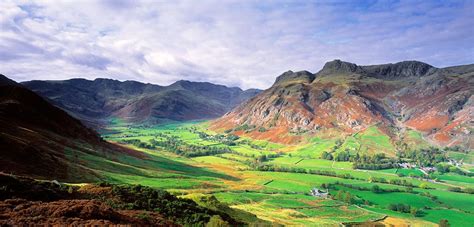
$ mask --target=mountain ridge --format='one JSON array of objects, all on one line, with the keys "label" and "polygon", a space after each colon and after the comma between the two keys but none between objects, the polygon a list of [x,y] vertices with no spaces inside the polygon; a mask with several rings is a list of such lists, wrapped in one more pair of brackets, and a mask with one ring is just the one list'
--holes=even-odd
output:
[{"label": "mountain ridge", "polygon": [[474,141],[469,140],[474,124],[468,119],[473,119],[474,64],[441,68],[437,68],[419,61],[403,61],[399,63],[362,66],[339,60],[335,60],[326,63],[321,70],[313,74],[306,71],[295,72],[287,71],[278,77],[272,87],[262,92],[249,101],[239,106],[213,122],[213,128],[230,130],[244,124],[253,126],[255,130],[236,132],[260,139],[268,139],[275,142],[292,143],[301,142],[304,134],[324,134],[334,130],[346,135],[357,133],[373,125],[377,125],[386,134],[391,137],[394,144],[397,139],[394,130],[413,129],[422,133],[429,141],[438,145],[448,146],[459,145],[470,147],[474,146]]},{"label": "mountain ridge", "polygon": [[163,86],[147,83],[147,84],[135,81],[121,81],[110,79],[99,78],[94,80],[78,79],[47,81],[38,81],[40,80],[22,82],[23,85],[43,96],[56,105],[95,128],[101,128],[111,118],[118,118],[132,123],[149,122],[155,123],[170,120],[176,121],[206,119],[218,117],[228,111],[233,107],[261,91],[253,89],[243,90],[239,88],[213,84],[208,82],[177,81],[169,86]]},{"label": "mountain ridge", "polygon": [[68,152],[83,152],[94,155],[121,153],[126,153],[133,156],[139,156],[139,154],[125,148],[105,142],[95,131],[85,126],[78,120],[70,116],[63,110],[52,105],[46,100],[27,88],[0,74],[0,122],[2,126],[0,130],[0,171],[44,179],[54,179],[72,181],[86,181],[97,179],[97,175],[86,168],[82,167],[80,163],[76,163],[68,156]]}]

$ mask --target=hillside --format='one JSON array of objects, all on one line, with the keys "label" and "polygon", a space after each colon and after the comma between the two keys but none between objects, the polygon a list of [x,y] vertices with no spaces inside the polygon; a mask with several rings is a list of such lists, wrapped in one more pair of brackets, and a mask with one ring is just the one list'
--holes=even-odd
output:
[{"label": "hillside", "polygon": [[141,155],[131,150],[103,141],[97,133],[83,125],[80,121],[70,116],[62,110],[55,107],[38,95],[0,74],[0,122],[2,126],[0,130],[0,171],[43,179],[52,179],[72,181],[87,181],[96,180],[99,176],[67,155],[76,152],[82,152],[97,156],[120,154],[125,154],[140,157]]},{"label": "hillside", "polygon": [[[346,132],[346,138],[340,141],[342,128],[321,129],[313,134],[309,131],[289,132],[285,138],[311,139],[308,144],[283,144],[259,140],[237,135],[257,133],[264,135],[273,128],[243,124],[223,133],[208,129],[217,121],[171,123],[167,124],[133,124],[117,120],[110,123],[101,135],[108,143],[102,141],[95,133],[39,96],[8,79],[0,80],[2,95],[2,128],[0,140],[2,164],[0,176],[0,223],[6,225],[21,225],[34,223],[75,224],[96,224],[181,225],[242,226],[316,225],[333,226],[350,223],[357,225],[433,226],[445,219],[455,227],[472,223],[472,174],[473,166],[471,153],[455,149],[443,149],[431,148],[402,153],[397,158],[380,155],[348,154],[345,150],[360,142],[359,150],[369,148],[377,152],[393,148],[389,135],[402,134],[402,129],[393,129],[387,116],[375,116],[387,122],[373,124],[357,133]],[[317,80],[319,76],[306,72],[278,78],[278,86]],[[326,197],[315,196],[309,192],[315,188],[330,192]],[[407,128],[405,133],[417,148],[419,140],[414,140],[415,131]],[[418,166],[411,168],[398,168],[401,161]],[[425,166],[436,168],[429,173],[424,173]],[[14,176],[18,174],[42,180],[36,180]],[[20,108],[10,108],[11,102]],[[77,182],[82,184],[58,183],[60,182]],[[337,84],[337,78],[330,79]]]},{"label": "hillside", "polygon": [[326,63],[320,71],[314,74],[307,71],[296,72],[288,71],[278,77],[272,87],[231,111],[221,118],[213,122],[213,129],[230,130],[259,139],[268,139],[275,142],[296,143],[304,141],[306,135],[325,137],[337,135],[356,135],[364,132],[374,126],[378,132],[389,137],[393,146],[409,146],[408,132],[412,129],[419,132],[428,140],[436,145],[450,146],[459,145],[472,148],[474,144],[472,138],[474,110],[474,65],[459,66],[444,68],[437,68],[422,62],[408,61],[390,64],[363,66],[338,60]]},{"label": "hillside", "polygon": [[260,90],[252,89],[244,91],[239,88],[222,86],[204,82],[178,81],[168,86],[162,86],[131,81],[122,82],[109,79],[97,79],[92,81],[83,79],[73,79],[62,81],[32,81],[21,83],[25,86],[50,100],[55,105],[67,111],[74,116],[91,125],[98,128],[102,125],[107,124],[108,120],[117,118],[126,122],[135,123],[147,122],[154,123],[170,120],[179,121],[188,120],[207,119],[219,117],[242,102],[257,94]]},{"label": "hillside", "polygon": [[[173,160],[151,153],[104,141],[97,133],[30,90],[0,74],[0,152],[0,225],[21,225],[42,224],[65,225],[104,225],[127,224],[151,226],[177,226],[193,224],[200,226],[213,222],[237,225],[249,222],[264,222],[252,214],[235,210],[215,200],[213,204],[225,209],[225,213],[215,208],[208,208],[188,199],[179,198],[159,188],[174,187],[184,188],[191,184],[195,186],[225,180],[236,181],[237,178],[196,166]],[[136,180],[141,179],[139,183],[155,182],[154,188],[137,185],[133,186],[125,185],[129,179]],[[109,183],[93,184],[97,182]]]}]

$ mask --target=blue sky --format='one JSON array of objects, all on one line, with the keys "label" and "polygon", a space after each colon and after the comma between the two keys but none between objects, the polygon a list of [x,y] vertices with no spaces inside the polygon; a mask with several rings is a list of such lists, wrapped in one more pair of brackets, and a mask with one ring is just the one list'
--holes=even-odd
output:
[{"label": "blue sky", "polygon": [[388,1],[247,1],[243,0],[199,1],[132,1],[114,0],[92,1],[7,1],[0,1],[0,72],[18,81],[38,79],[64,79],[78,77],[93,79],[99,77],[141,81],[166,85],[178,80],[204,81],[245,88],[268,88],[278,75],[287,70],[308,70],[316,73],[328,60],[340,59],[362,65],[386,63],[407,60],[420,60],[438,67],[474,63],[474,1]]}]

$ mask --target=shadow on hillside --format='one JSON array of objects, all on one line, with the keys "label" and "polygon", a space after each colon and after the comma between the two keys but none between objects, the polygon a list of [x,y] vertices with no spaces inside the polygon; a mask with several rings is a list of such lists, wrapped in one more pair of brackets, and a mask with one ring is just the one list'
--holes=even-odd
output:
[{"label": "shadow on hillside", "polygon": [[240,180],[240,179],[224,174],[211,171],[205,168],[190,165],[163,157],[146,154],[145,157],[140,158],[123,154],[116,154],[106,153],[95,155],[78,151],[73,151],[67,156],[75,163],[80,163],[85,167],[101,172],[107,172],[116,174],[131,175],[153,178],[175,178],[184,177],[188,178],[205,177],[236,181]]}]

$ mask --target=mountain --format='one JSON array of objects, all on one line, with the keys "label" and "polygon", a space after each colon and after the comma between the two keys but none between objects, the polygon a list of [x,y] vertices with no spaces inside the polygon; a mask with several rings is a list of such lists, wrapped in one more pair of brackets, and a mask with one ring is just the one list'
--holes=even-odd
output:
[{"label": "mountain", "polygon": [[474,64],[444,68],[437,68],[419,61],[406,61],[393,64],[362,66],[338,60],[326,63],[320,71],[314,74],[307,71],[296,72],[288,71],[277,77],[273,86],[247,101],[212,123],[213,129],[230,130],[259,139],[268,139],[275,142],[294,143],[303,141],[307,135],[323,136],[334,135],[356,135],[364,132],[372,127],[376,127],[377,131],[390,137],[392,144],[396,145],[396,141],[403,141],[409,131],[417,131],[430,143],[445,146],[459,145],[472,148],[474,144],[473,137],[474,121]]},{"label": "mountain", "polygon": [[130,122],[159,122],[165,120],[173,120],[177,121],[215,118],[221,116],[242,102],[261,92],[255,89],[244,90],[234,87],[228,87],[205,82],[178,81],[168,86],[162,86],[131,81],[122,82],[109,79],[96,79],[92,81],[83,79],[72,79],[61,81],[31,81],[21,83],[26,87],[49,99],[52,103],[68,112],[72,115],[91,125],[104,124],[108,119],[118,118]]},{"label": "mountain", "polygon": [[97,133],[84,125],[78,120],[70,116],[64,111],[54,106],[32,91],[0,74],[0,171],[28,176],[43,179],[53,179],[75,181],[96,179],[97,175],[73,160],[73,154],[79,151],[94,155],[120,153],[135,154],[132,151],[103,141]]}]

